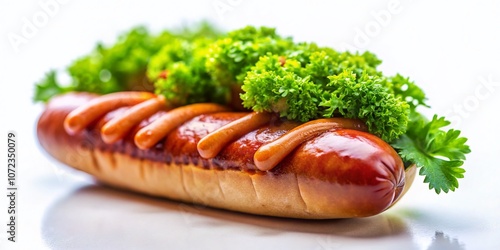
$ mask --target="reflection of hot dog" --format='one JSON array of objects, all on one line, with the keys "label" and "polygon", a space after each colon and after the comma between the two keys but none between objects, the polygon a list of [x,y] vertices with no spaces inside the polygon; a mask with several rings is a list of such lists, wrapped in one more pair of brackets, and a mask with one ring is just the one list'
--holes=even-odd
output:
[{"label": "reflection of hot dog", "polygon": [[[161,197],[226,209],[256,214],[301,218],[338,218],[371,216],[380,213],[395,203],[405,192],[413,180],[415,167],[411,167],[405,172],[402,160],[390,145],[373,135],[363,131],[364,125],[354,120],[342,119],[313,122],[311,131],[305,124],[279,119],[272,115],[255,113],[231,112],[221,106],[199,104],[195,107],[185,106],[180,110],[159,110],[153,95],[145,96],[142,100],[116,103],[112,96],[100,96],[82,93],[74,93],[52,98],[39,120],[37,129],[39,141],[49,154],[64,163],[90,174],[105,184]],[[162,127],[155,123],[177,112],[176,116],[169,119],[178,125],[161,131],[168,131],[161,140],[150,145],[146,143],[139,148],[136,144],[146,141],[141,136],[151,137],[152,128]],[[144,119],[136,119],[137,124],[119,124],[122,116],[140,117],[140,110],[145,111]],[[137,92],[111,94],[132,97]],[[295,138],[293,146],[287,145],[288,138]],[[321,127],[322,122],[329,123],[329,130]],[[104,112],[88,112],[92,107]]]}]

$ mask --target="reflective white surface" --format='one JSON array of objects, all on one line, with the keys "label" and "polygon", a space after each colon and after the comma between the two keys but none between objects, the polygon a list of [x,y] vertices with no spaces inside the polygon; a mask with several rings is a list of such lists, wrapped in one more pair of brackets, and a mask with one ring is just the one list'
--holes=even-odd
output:
[{"label": "reflective white surface", "polygon": [[[5,195],[0,196],[0,249],[235,249],[421,249],[500,249],[500,196],[496,187],[500,173],[497,157],[500,152],[498,128],[500,121],[498,114],[500,91],[500,27],[500,2],[490,1],[346,1],[310,1],[298,3],[235,0],[175,1],[167,3],[148,1],[66,1],[47,11],[39,2],[0,1],[0,103],[0,137],[4,139],[8,130],[18,133],[18,243],[6,241],[7,200]],[[363,219],[315,221],[290,220],[246,215],[146,197],[110,189],[95,184],[86,176],[54,162],[39,147],[35,138],[35,122],[43,107],[32,103],[33,85],[51,68],[63,68],[74,59],[86,53],[99,41],[112,42],[119,32],[139,24],[145,24],[156,30],[202,19],[210,19],[223,28],[232,29],[248,24],[275,26],[281,34],[340,48],[355,47],[372,51],[383,60],[382,69],[389,74],[399,72],[417,82],[428,95],[432,109],[425,112],[446,115],[468,137],[472,152],[465,163],[466,175],[456,192],[438,195],[428,190],[421,177],[417,177],[413,186],[400,203],[381,215]],[[37,17],[47,12],[47,23],[41,23],[25,42],[16,47],[10,41],[11,34],[21,34],[26,21]],[[0,186],[6,193],[6,143],[0,143]]]}]

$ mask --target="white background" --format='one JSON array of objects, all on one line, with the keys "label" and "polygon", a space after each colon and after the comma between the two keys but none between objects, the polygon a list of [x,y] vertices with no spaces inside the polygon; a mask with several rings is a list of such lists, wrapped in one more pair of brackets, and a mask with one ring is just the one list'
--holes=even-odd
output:
[{"label": "white background", "polygon": [[[338,249],[377,248],[442,249],[499,249],[500,199],[497,186],[500,173],[497,157],[500,153],[498,129],[500,120],[498,113],[500,90],[500,1],[316,1],[260,1],[238,0],[176,1],[25,1],[1,0],[0,8],[0,138],[0,188],[6,191],[0,193],[0,249],[100,249],[139,249],[239,248]],[[89,52],[99,40],[109,44],[122,32],[136,25],[146,25],[153,31],[189,24],[204,19],[208,19],[226,31],[249,25],[275,26],[280,34],[293,36],[297,41],[312,41],[339,49],[370,50],[383,60],[381,69],[389,75],[400,73],[409,77],[422,87],[427,94],[432,109],[425,113],[446,115],[468,137],[472,152],[465,163],[466,175],[456,192],[438,195],[428,190],[420,176],[401,203],[381,215],[361,220],[343,220],[320,222],[293,221],[242,215],[201,208],[114,191],[93,185],[86,176],[72,171],[51,160],[38,146],[34,133],[36,121],[44,106],[32,102],[34,84],[50,69],[63,69],[76,58]],[[6,151],[6,131],[16,131],[18,138],[18,230],[16,243],[7,242]],[[15,35],[25,38],[19,45],[11,41]],[[36,29],[26,33],[28,25],[33,25]],[[49,10],[43,5],[48,2],[53,2]]]}]

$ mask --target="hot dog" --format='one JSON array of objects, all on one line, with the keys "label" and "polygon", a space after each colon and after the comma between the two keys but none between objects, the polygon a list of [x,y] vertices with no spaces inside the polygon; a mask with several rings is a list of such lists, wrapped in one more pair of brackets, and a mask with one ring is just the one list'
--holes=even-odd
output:
[{"label": "hot dog", "polygon": [[363,217],[378,214],[394,204],[412,184],[415,167],[405,170],[401,159],[392,147],[374,135],[355,129],[335,128],[316,133],[285,156],[274,168],[264,171],[255,166],[253,158],[258,149],[274,141],[302,124],[295,122],[274,118],[222,147],[221,151],[213,158],[202,158],[198,151],[198,142],[218,129],[246,116],[249,112],[217,111],[189,117],[153,147],[145,150],[136,146],[134,139],[137,132],[172,111],[160,111],[140,122],[117,142],[107,144],[102,138],[101,129],[113,119],[133,108],[132,106],[115,109],[95,119],[80,132],[69,134],[64,126],[69,114],[99,98],[98,96],[86,93],[70,93],[52,99],[47,105],[37,124],[37,135],[42,147],[57,160],[90,174],[105,184],[150,195],[219,208],[255,214],[285,217],[316,219]]},{"label": "hot dog", "polygon": [[105,184],[151,195],[224,209],[264,215],[314,219],[363,217],[378,214],[395,204],[412,184],[417,167],[424,180],[436,193],[454,191],[465,171],[462,166],[470,148],[458,130],[442,128],[451,123],[443,117],[426,118],[418,109],[429,108],[425,94],[415,83],[400,75],[387,76],[376,67],[382,62],[371,52],[357,53],[341,52],[311,43],[298,43],[277,34],[273,28],[249,26],[223,35],[215,32],[208,36],[205,28],[192,34],[176,34],[169,32],[154,37],[141,29],[134,29],[113,47],[99,46],[92,54],[78,60],[68,68],[72,81],[68,84],[58,84],[55,72],[51,72],[36,88],[35,99],[48,103],[37,125],[39,141],[48,153],[60,161],[90,174]]}]

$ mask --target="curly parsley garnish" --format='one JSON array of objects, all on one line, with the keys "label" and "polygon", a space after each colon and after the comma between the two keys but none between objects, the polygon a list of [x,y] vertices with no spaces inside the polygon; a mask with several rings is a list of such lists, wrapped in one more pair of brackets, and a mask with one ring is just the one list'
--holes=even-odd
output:
[{"label": "curly parsley garnish", "polygon": [[[311,45],[314,51],[288,52],[292,58],[301,58],[301,61],[282,56],[275,55],[262,57],[247,75],[242,88],[244,92],[241,96],[244,106],[255,111],[275,112],[286,118],[303,122],[324,117],[338,117],[357,118],[365,121],[370,131],[385,140],[390,141],[403,134],[406,130],[410,106],[392,91],[392,83],[374,68],[377,64],[373,61],[374,56],[370,54],[359,55],[346,52],[340,53],[330,49],[320,49]],[[306,53],[308,58],[304,57],[301,53]]]},{"label": "curly parsley garnish", "polygon": [[34,97],[35,101],[47,101],[50,96],[54,94],[59,94],[70,91],[84,91],[103,94],[132,89],[136,86],[145,86],[149,84],[144,76],[147,64],[151,56],[159,50],[164,41],[169,39],[173,36],[167,32],[155,36],[151,35],[145,27],[137,27],[120,36],[115,44],[111,46],[106,46],[100,42],[90,54],[75,60],[67,69],[72,82],[64,86],[56,81],[57,76],[55,71],[50,72],[47,77],[37,84],[37,90]]},{"label": "curly parsley garnish", "polygon": [[216,81],[224,85],[237,84],[241,84],[250,68],[258,61],[260,57],[268,53],[279,54],[283,52],[293,45],[291,38],[284,38],[278,35],[274,28],[264,27],[256,28],[248,25],[247,27],[230,32],[224,37],[216,41],[209,49],[207,56],[207,67]]},{"label": "curly parsley garnish", "polygon": [[154,91],[153,83],[146,76],[147,66],[152,56],[158,53],[161,48],[168,44],[173,40],[181,38],[187,41],[192,41],[200,37],[210,37],[214,38],[222,35],[216,28],[205,22],[203,22],[192,28],[186,28],[169,31],[165,31],[158,34],[152,34],[147,28],[142,26],[136,27],[120,35],[114,44],[108,45],[99,42],[92,52],[74,61],[67,69],[67,71],[71,79],[70,83],[61,83],[57,81],[57,74],[55,70],[50,71],[45,78],[36,84],[34,100],[45,102],[55,95],[71,91],[82,91],[103,94],[120,91],[131,90]]},{"label": "curly parsley garnish", "polygon": [[205,65],[208,46],[213,40],[202,38],[196,39],[191,42],[181,38],[176,38],[162,48],[151,60],[148,66],[148,70],[147,74],[150,80],[154,82],[155,92],[164,96],[169,106],[176,107],[193,103],[208,102],[214,102],[224,104],[229,101],[229,89],[219,84],[212,78]]}]

